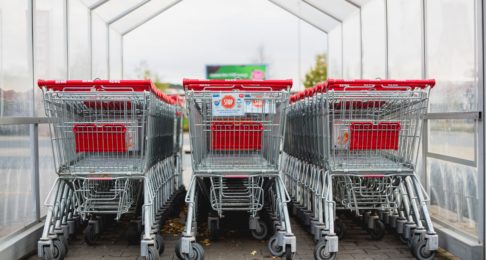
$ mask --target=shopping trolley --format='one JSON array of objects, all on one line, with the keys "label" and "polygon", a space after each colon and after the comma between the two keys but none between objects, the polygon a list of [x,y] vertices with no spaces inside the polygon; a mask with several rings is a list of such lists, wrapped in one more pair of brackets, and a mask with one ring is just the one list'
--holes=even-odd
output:
[{"label": "shopping trolley", "polygon": [[[296,249],[295,237],[292,233],[286,205],[290,199],[280,175],[279,161],[285,118],[285,109],[288,105],[289,91],[292,85],[291,80],[193,80],[185,79],[183,83],[186,94],[186,102],[189,119],[193,174],[186,198],[188,209],[186,226],[175,252],[180,258],[203,259],[203,248],[195,242],[198,207],[202,206],[204,199],[208,201],[212,210],[207,220],[211,239],[216,239],[219,232],[219,219],[225,216],[225,212],[232,211],[249,212],[249,228],[256,239],[264,239],[270,231],[268,222],[275,232],[269,242],[269,249],[274,255],[292,257]],[[264,221],[261,211],[268,213]]]},{"label": "shopping trolley", "polygon": [[381,239],[385,233],[385,224],[391,225],[409,245],[414,255],[420,259],[432,259],[438,247],[438,237],[433,228],[426,204],[428,198],[415,172],[418,150],[422,129],[421,125],[423,117],[427,112],[429,91],[436,83],[432,80],[408,80],[403,81],[387,80],[329,80],[321,84],[292,96],[290,108],[287,113],[287,130],[284,145],[283,170],[287,187],[293,200],[292,211],[308,226],[316,241],[315,255],[316,259],[333,259],[338,249],[338,237],[344,237],[345,226],[336,216],[336,210],[345,210],[352,211],[363,219],[364,225],[373,239]]},{"label": "shopping trolley", "polygon": [[[85,222],[84,237],[87,244],[94,244],[102,228],[105,221],[112,219],[118,221],[125,217],[131,221],[128,227],[127,234],[133,235],[130,239],[141,243],[141,255],[151,259],[158,259],[164,248],[162,237],[159,232],[166,213],[176,194],[181,190],[180,153],[180,121],[182,107],[178,106],[178,98],[168,97],[154,87],[150,80],[132,80],[110,81],[105,80],[85,81],[78,80],[58,81],[50,81],[38,80],[38,86],[42,88],[46,115],[51,120],[50,127],[54,163],[58,177],[46,200],[48,208],[44,230],[38,244],[38,256],[48,259],[63,259],[67,251],[68,237],[74,234],[81,221]],[[141,242],[139,233],[143,233]]]}]

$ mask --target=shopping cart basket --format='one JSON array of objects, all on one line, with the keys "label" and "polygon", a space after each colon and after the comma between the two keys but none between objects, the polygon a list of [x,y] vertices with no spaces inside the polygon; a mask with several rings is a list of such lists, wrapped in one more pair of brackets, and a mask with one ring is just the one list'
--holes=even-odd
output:
[{"label": "shopping cart basket", "polygon": [[135,240],[140,239],[140,226],[144,226],[141,244],[141,255],[157,259],[163,250],[163,240],[159,233],[162,216],[181,185],[177,159],[180,128],[181,107],[177,105],[177,99],[169,97],[154,87],[150,80],[132,80],[110,81],[105,80],[85,81],[78,80],[58,81],[49,81],[39,80],[38,85],[42,89],[47,117],[51,119],[50,130],[56,172],[59,176],[46,201],[48,209],[44,230],[38,245],[38,255],[45,258],[62,259],[67,252],[67,239],[70,234],[75,234],[76,218],[88,222],[84,231],[85,242],[93,245],[102,227],[101,219],[112,218],[119,221],[123,216],[131,216],[132,222],[127,233],[134,233]]},{"label": "shopping cart basket", "polygon": [[[208,218],[208,224],[211,238],[216,239],[219,228],[219,219],[228,211],[241,211],[250,213],[249,227],[253,236],[258,239],[264,239],[269,232],[268,222],[274,223],[275,234],[270,241],[269,247],[274,255],[282,256],[287,253],[289,257],[296,251],[295,238],[291,231],[286,204],[289,198],[279,174],[280,152],[284,128],[285,116],[292,80],[191,80],[185,79],[183,83],[186,94],[186,102],[189,120],[193,175],[186,199],[188,210],[186,227],[176,253],[180,256],[195,256],[199,260],[203,253],[201,247],[195,242],[197,206],[201,206],[202,197],[206,197],[212,210]],[[261,219],[259,213],[264,209],[269,214],[268,221]],[[272,204],[266,203],[270,198],[274,200]]]}]

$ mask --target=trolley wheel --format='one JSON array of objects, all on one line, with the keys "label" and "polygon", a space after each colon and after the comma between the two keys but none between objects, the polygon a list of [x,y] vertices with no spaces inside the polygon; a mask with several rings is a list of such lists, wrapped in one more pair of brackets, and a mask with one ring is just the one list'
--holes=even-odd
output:
[{"label": "trolley wheel", "polygon": [[180,251],[181,247],[181,239],[180,239],[176,242],[174,251],[177,258],[179,259],[183,259],[183,258]]},{"label": "trolley wheel", "polygon": [[345,237],[346,233],[346,226],[342,221],[338,219],[339,220],[335,220],[334,225],[334,230],[339,239],[343,239]]},{"label": "trolley wheel", "polygon": [[379,240],[383,238],[385,234],[385,227],[384,223],[380,220],[375,220],[374,227],[374,228],[370,230],[370,234],[372,239],[375,240]]},{"label": "trolley wheel", "polygon": [[315,247],[314,250],[314,258],[317,260],[334,260],[336,256],[336,252],[326,252],[327,241],[323,238],[319,240],[319,241]]},{"label": "trolley wheel", "polygon": [[408,239],[406,238],[405,237],[403,233],[401,234],[397,234],[400,240],[403,244],[407,244],[408,243]]},{"label": "trolley wheel", "polygon": [[67,254],[69,250],[68,249],[68,239],[63,235],[58,235],[58,238],[62,243],[64,245],[66,254]]},{"label": "trolley wheel", "polygon": [[[53,239],[52,242],[52,249],[50,257],[52,257],[49,259],[57,260],[64,259],[64,258],[66,255],[66,245],[64,245],[62,241],[58,239]],[[47,249],[49,249],[50,248],[48,246]],[[51,250],[47,250],[49,251]]]},{"label": "trolley wheel", "polygon": [[434,259],[436,254],[436,251],[434,250],[428,250],[427,247],[427,240],[425,239],[423,240],[422,240],[412,249],[414,252],[415,257],[420,260],[427,260]]},{"label": "trolley wheel", "polygon": [[163,253],[165,249],[165,245],[164,240],[162,235],[158,234],[156,234],[155,237],[155,246],[157,249],[159,253],[159,255]]},{"label": "trolley wheel", "polygon": [[291,245],[286,245],[285,254],[285,259],[288,260],[292,260],[294,257],[295,253],[291,251]]},{"label": "trolley wheel", "polygon": [[264,220],[259,220],[258,222],[260,230],[256,229],[255,230],[251,230],[251,234],[254,238],[258,240],[262,240],[266,238],[268,234],[268,227]]},{"label": "trolley wheel", "polygon": [[131,222],[128,226],[125,233],[126,238],[129,244],[134,245],[139,243],[140,241],[140,234],[137,223]]},{"label": "trolley wheel", "polygon": [[148,248],[148,255],[144,258],[147,260],[159,260],[160,258],[159,253],[155,245],[149,245]]},{"label": "trolley wheel", "polygon": [[182,254],[184,260],[203,260],[204,258],[204,251],[203,247],[199,244],[195,242],[193,242],[192,245],[192,253],[190,254]]},{"label": "trolley wheel", "polygon": [[285,252],[283,247],[277,244],[277,236],[275,235],[271,237],[268,242],[268,248],[272,255],[275,256],[279,257],[283,256]]},{"label": "trolley wheel", "polygon": [[217,225],[217,221],[210,221],[209,236],[210,240],[213,241],[217,241],[219,237],[219,230]]},{"label": "trolley wheel", "polygon": [[95,229],[94,225],[90,224],[88,224],[84,230],[84,241],[85,239],[86,244],[90,245],[94,245],[96,242],[97,238],[97,234],[95,233]]},{"label": "trolley wheel", "polygon": [[[407,243],[407,246],[413,251],[414,251],[413,249],[416,245],[417,244],[418,244],[420,237],[420,235],[416,235],[415,233],[412,233],[410,238]],[[411,253],[414,254],[414,252]]]}]

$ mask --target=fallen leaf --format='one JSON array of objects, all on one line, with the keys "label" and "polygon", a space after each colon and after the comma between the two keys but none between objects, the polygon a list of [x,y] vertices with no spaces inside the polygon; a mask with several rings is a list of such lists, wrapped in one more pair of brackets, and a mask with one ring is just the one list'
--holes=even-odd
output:
[{"label": "fallen leaf", "polygon": [[255,256],[257,252],[258,251],[254,250],[250,253],[252,256]]}]

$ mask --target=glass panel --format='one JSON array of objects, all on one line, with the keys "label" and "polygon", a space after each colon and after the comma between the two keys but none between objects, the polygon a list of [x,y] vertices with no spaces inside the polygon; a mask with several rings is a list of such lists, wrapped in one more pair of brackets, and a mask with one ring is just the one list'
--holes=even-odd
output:
[{"label": "glass panel", "polygon": [[[153,0],[145,4],[114,24],[114,28],[123,33],[137,25],[144,22],[147,18],[157,15],[169,6],[177,2],[177,0]],[[336,26],[338,22],[309,5],[295,0],[288,0],[284,1],[280,0],[272,0],[272,1],[296,14],[301,15],[306,20],[316,26],[324,30],[329,31]]]},{"label": "glass panel", "polygon": [[359,12],[355,12],[351,17],[344,21],[342,26],[343,30],[343,77],[346,79],[355,79],[360,78],[361,55],[360,36],[360,27]]},{"label": "glass panel", "polygon": [[29,131],[29,125],[23,125],[19,126],[0,126],[0,221],[0,239],[23,227],[27,226],[34,221],[35,216],[35,200],[33,200],[31,172],[31,157]]},{"label": "glass panel", "polygon": [[341,32],[342,30],[341,26],[338,26],[328,34],[329,48],[328,46],[329,65],[328,78],[342,78],[343,73],[342,72],[342,34]]},{"label": "glass panel", "polygon": [[429,142],[428,146],[429,152],[451,156],[468,160],[474,160],[475,148],[475,124],[474,120],[466,120],[463,119],[459,120],[429,120]]},{"label": "glass panel", "polygon": [[122,39],[121,35],[117,32],[113,30],[110,29],[110,50],[109,48],[110,54],[110,67],[109,65],[110,73],[110,79],[122,79],[122,71],[123,63],[122,65],[123,60],[122,57],[123,53],[122,44]]},{"label": "glass panel", "polygon": [[323,10],[327,13],[341,20],[342,21],[346,20],[348,17],[358,10],[357,7],[354,6],[348,2],[341,0],[304,0],[304,1],[317,8]]},{"label": "glass panel", "polygon": [[472,111],[476,110],[477,104],[477,75],[478,75],[476,63],[477,49],[475,42],[475,17],[474,0],[445,0],[441,1],[427,1],[426,28],[427,38],[427,77],[437,78],[437,87],[432,90],[430,101],[430,110],[434,112],[467,111]]},{"label": "glass panel", "polygon": [[69,4],[69,33],[68,31],[69,39],[69,73],[71,79],[91,79],[90,41],[89,26],[90,22],[89,11],[85,5],[78,0],[67,0]]},{"label": "glass panel", "polygon": [[[64,17],[65,7],[65,0],[36,0],[35,23],[35,63],[36,67],[35,74],[35,79],[49,79],[62,80],[67,78],[66,57],[65,16]],[[34,86],[35,100],[35,110],[36,116],[45,116],[41,90],[36,86]]]},{"label": "glass panel", "polygon": [[93,70],[92,79],[96,78],[105,79],[108,77],[108,60],[107,46],[108,42],[107,41],[108,33],[106,24],[101,18],[96,15],[93,15],[92,19],[92,23],[93,59],[92,57]]},{"label": "glass panel", "polygon": [[421,20],[421,10],[422,0],[395,0],[387,2],[388,10],[388,22],[389,26],[388,30],[389,66],[389,77],[393,79],[417,79],[423,77],[421,72],[422,66],[421,62],[422,52],[421,41],[422,37]]},{"label": "glass panel", "polygon": [[478,180],[477,169],[466,166],[429,158],[427,161],[427,170],[430,174],[430,192],[431,200],[429,208],[431,214],[434,218],[458,232],[476,237],[476,224],[480,207],[478,207],[479,200],[478,195]]},{"label": "glass panel", "polygon": [[28,20],[26,16],[28,14],[27,7],[27,1],[16,1],[0,0],[0,117],[7,116],[31,116],[32,92],[31,69],[30,61],[31,57],[29,56],[31,47],[29,43]]},{"label": "glass panel", "polygon": [[133,8],[140,4],[147,2],[147,0],[125,0],[121,1],[109,1],[100,6],[96,9],[95,8],[95,13],[100,16],[103,20],[108,21],[112,20],[113,19],[124,12]]},{"label": "glass panel", "polygon": [[362,10],[363,48],[363,77],[371,79],[380,78],[385,78],[386,74],[385,59],[386,59],[385,52],[386,48],[385,43],[385,0],[374,0],[363,6]]}]

